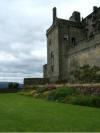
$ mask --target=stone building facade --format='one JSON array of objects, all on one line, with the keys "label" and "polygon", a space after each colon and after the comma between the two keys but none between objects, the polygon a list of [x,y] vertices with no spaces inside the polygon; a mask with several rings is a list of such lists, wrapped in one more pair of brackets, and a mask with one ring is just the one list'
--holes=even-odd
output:
[{"label": "stone building facade", "polygon": [[68,20],[57,18],[56,11],[56,7],[53,8],[53,22],[51,26],[47,31],[46,33],[47,39],[47,65],[46,63],[43,67],[44,74],[44,78],[49,78],[51,82],[52,81],[56,81],[59,78],[71,80],[72,79],[71,75],[71,71],[72,71],[81,66],[85,64],[95,65],[100,66],[100,8],[99,8],[95,6],[93,8],[93,12],[90,14],[85,18],[84,19],[79,16],[81,16],[79,12],[75,11],[73,12],[72,16]]}]

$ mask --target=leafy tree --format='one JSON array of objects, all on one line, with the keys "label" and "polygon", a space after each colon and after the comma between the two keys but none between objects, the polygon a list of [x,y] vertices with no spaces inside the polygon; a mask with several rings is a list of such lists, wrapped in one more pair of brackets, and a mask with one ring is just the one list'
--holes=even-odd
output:
[{"label": "leafy tree", "polygon": [[9,89],[13,88],[13,83],[11,81],[9,84],[8,82],[8,87]]},{"label": "leafy tree", "polygon": [[19,87],[19,83],[13,83],[13,88],[14,88],[18,89]]}]

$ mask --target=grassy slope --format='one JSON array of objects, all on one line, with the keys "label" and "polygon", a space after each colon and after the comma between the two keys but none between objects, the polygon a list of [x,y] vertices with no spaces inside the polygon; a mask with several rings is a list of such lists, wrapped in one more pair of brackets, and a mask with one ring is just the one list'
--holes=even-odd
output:
[{"label": "grassy slope", "polygon": [[50,132],[55,131],[92,131],[100,131],[100,109],[93,108],[70,105],[60,103],[56,103],[50,102],[44,100],[38,99],[34,99],[30,97],[17,95],[18,94],[0,94],[0,131],[6,131],[4,132],[10,131],[14,131],[12,132],[19,131],[27,131],[25,132],[31,131],[35,131],[33,132],[40,131],[46,131]]}]

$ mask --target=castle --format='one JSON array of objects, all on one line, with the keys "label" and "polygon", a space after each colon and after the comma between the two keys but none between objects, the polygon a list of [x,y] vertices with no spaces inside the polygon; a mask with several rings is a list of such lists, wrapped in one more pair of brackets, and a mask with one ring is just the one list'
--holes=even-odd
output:
[{"label": "castle", "polygon": [[72,15],[68,20],[57,18],[56,7],[53,8],[53,23],[46,33],[47,39],[47,65],[46,63],[43,67],[44,74],[44,78],[49,78],[51,82],[52,81],[56,81],[59,78],[71,80],[73,79],[71,72],[80,66],[87,64],[100,66],[100,8],[99,8],[95,6],[93,8],[93,12],[90,14],[85,18],[84,19],[80,17],[80,13],[76,11],[74,11]]}]

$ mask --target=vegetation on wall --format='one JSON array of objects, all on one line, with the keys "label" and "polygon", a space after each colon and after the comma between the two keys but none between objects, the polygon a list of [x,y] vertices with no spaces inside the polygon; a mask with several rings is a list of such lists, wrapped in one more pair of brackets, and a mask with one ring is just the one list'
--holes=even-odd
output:
[{"label": "vegetation on wall", "polygon": [[90,82],[96,83],[100,82],[100,67],[93,65],[95,66],[91,66],[87,64],[85,65],[84,65],[81,67],[80,67],[76,70],[72,72],[73,75],[76,80],[82,83],[92,83]]}]

